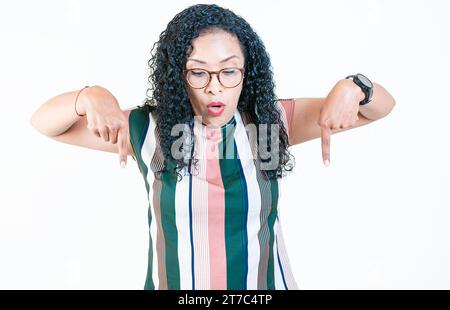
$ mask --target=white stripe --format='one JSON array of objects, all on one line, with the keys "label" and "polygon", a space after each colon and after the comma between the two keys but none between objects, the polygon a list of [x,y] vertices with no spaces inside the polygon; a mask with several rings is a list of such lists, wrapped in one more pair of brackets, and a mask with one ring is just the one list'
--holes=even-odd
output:
[{"label": "white stripe", "polygon": [[[281,217],[282,209],[280,204],[278,204],[277,216],[276,221],[276,225],[274,228],[275,234],[277,237],[277,241],[278,245],[277,248],[281,263],[281,267],[283,271],[284,276],[287,288],[288,289],[294,289],[294,290],[298,289],[298,286],[293,275],[287,252],[284,241],[282,230],[282,226],[280,221]],[[282,190],[284,187],[283,182],[284,184],[284,179],[277,179],[278,183],[278,201],[280,201],[282,194]]]},{"label": "white stripe", "polygon": [[181,181],[176,184],[175,203],[175,215],[178,239],[178,256],[180,271],[180,289],[190,290],[192,289],[191,246],[190,238],[189,193],[189,175],[184,173],[187,171],[186,166],[182,173],[183,177]]},{"label": "white stripe", "polygon": [[285,278],[286,284],[288,289],[293,290],[291,289],[298,290],[298,286],[293,275],[286,249],[282,232],[282,228],[280,222],[279,224],[279,219],[276,220],[278,224],[276,227],[277,229],[276,233],[278,242],[278,251],[280,258],[281,263]]},{"label": "white stripe", "polygon": [[273,250],[274,268],[275,288],[277,290],[285,290],[285,286],[283,280],[281,271],[278,259],[277,246],[278,248],[277,239],[277,235],[276,233],[278,229],[278,223],[279,222],[275,221],[274,226],[274,237],[275,239],[273,243],[273,247],[272,252]]},{"label": "white stripe", "polygon": [[154,176],[153,172],[150,167],[151,160],[155,152],[155,121],[151,113],[149,113],[150,121],[149,127],[146,134],[145,140],[143,144],[141,152],[141,156],[143,161],[147,167],[147,181],[149,185],[149,189],[148,198],[150,205],[151,216],[152,220],[149,228],[150,230],[150,237],[152,241],[153,260],[152,267],[152,279],[156,290],[159,286],[158,267],[157,257],[156,240],[156,233],[157,227],[156,218],[152,202],[153,202],[153,194],[152,190],[153,188]]},{"label": "white stripe", "polygon": [[256,171],[253,159],[253,156],[246,131],[241,119],[239,112],[235,112],[236,124],[235,139],[237,150],[242,167],[247,187],[248,199],[247,227],[248,251],[248,264],[247,285],[247,289],[256,291],[258,283],[258,272],[260,257],[260,244],[258,238],[258,233],[260,230],[261,197],[256,175]]}]

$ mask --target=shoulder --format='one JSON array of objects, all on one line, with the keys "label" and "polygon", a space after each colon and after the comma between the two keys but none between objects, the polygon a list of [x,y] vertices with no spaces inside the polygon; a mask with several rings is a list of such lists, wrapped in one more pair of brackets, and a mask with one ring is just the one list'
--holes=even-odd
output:
[{"label": "shoulder", "polygon": [[145,105],[141,105],[133,107],[124,111],[125,114],[128,120],[130,127],[130,131],[133,127],[133,129],[140,128],[148,126],[150,122],[154,122],[154,108],[148,105],[144,104]]},{"label": "shoulder", "polygon": [[295,98],[291,98],[287,99],[279,99],[277,100],[277,104],[278,106],[285,115],[290,124],[294,112],[295,102]]},{"label": "shoulder", "polygon": [[[145,104],[143,105],[136,106],[125,111],[129,126],[130,139],[133,147],[134,148],[138,147],[140,149],[148,133],[153,131],[149,129],[155,126],[154,108]],[[155,139],[151,139],[152,141]]]},{"label": "shoulder", "polygon": [[276,101],[276,105],[281,114],[281,119],[284,124],[285,125],[288,136],[292,126],[293,117],[294,113],[295,105],[295,98],[291,98],[287,99],[279,99]]}]

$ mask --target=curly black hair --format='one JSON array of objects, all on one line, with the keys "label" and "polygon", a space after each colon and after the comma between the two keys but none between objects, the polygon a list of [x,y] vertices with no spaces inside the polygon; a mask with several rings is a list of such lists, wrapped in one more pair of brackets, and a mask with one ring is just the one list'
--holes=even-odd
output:
[{"label": "curly black hair", "polygon": [[[279,162],[276,169],[264,171],[268,178],[280,178],[286,175],[286,171],[292,171],[294,158],[288,150],[288,136],[279,111],[276,107],[277,98],[274,92],[275,86],[270,58],[261,39],[245,20],[228,9],[212,4],[198,4],[189,7],[177,14],[168,24],[166,29],[160,34],[159,39],[153,46],[151,50],[151,58],[148,63],[150,68],[150,75],[148,79],[151,87],[147,89],[146,98],[143,102],[156,114],[156,125],[159,130],[160,144],[165,160],[165,170],[170,166],[177,174],[179,181],[182,177],[179,171],[191,164],[183,159],[174,159],[171,153],[172,143],[180,137],[170,135],[172,127],[177,124],[187,124],[193,134],[193,124],[194,114],[183,78],[183,72],[189,55],[193,48],[192,41],[203,33],[217,29],[223,30],[238,37],[245,60],[244,64],[245,74],[237,108],[241,112],[247,112],[255,126],[259,128],[258,124],[279,124]],[[269,125],[265,135],[258,135],[258,141],[262,136],[266,137],[265,145],[271,146],[271,129]],[[147,96],[150,91],[152,96]],[[156,47],[156,53],[153,52]]]}]

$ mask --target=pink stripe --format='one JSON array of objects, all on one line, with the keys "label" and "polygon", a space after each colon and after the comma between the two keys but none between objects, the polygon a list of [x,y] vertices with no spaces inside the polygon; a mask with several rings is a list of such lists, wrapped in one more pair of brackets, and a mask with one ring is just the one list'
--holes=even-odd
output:
[{"label": "pink stripe", "polygon": [[220,169],[219,160],[218,144],[221,139],[221,130],[215,130],[207,129],[206,157],[207,163],[207,171],[206,176],[208,184],[208,227],[210,258],[210,289],[216,290],[219,289],[227,289],[226,257],[225,234],[225,196]]},{"label": "pink stripe", "polygon": [[293,116],[295,107],[294,108],[295,103],[295,99],[280,99],[279,101],[281,104],[281,106],[284,110],[286,118],[285,122],[287,122],[287,124],[286,124],[288,132],[292,131],[291,130]]},{"label": "pink stripe", "polygon": [[[195,289],[201,290],[210,289],[210,267],[208,233],[208,211],[207,196],[208,188],[206,180],[206,161],[203,159],[206,157],[205,152],[205,142],[203,138],[196,140],[195,147],[195,152],[200,158],[198,168],[198,174],[192,178],[192,221],[194,252],[194,257]],[[201,126],[200,129],[197,123],[194,129],[199,135],[201,132]]]}]

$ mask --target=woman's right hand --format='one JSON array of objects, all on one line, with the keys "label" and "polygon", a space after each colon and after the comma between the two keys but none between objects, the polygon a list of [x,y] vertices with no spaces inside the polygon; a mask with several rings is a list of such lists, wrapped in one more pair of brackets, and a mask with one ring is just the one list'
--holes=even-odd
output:
[{"label": "woman's right hand", "polygon": [[77,109],[78,113],[86,115],[87,123],[87,129],[95,135],[105,141],[113,144],[117,143],[120,159],[120,163],[124,162],[126,166],[128,148],[130,138],[129,134],[128,119],[120,108],[117,100],[107,89],[100,86],[93,86],[82,90],[78,98]]}]

